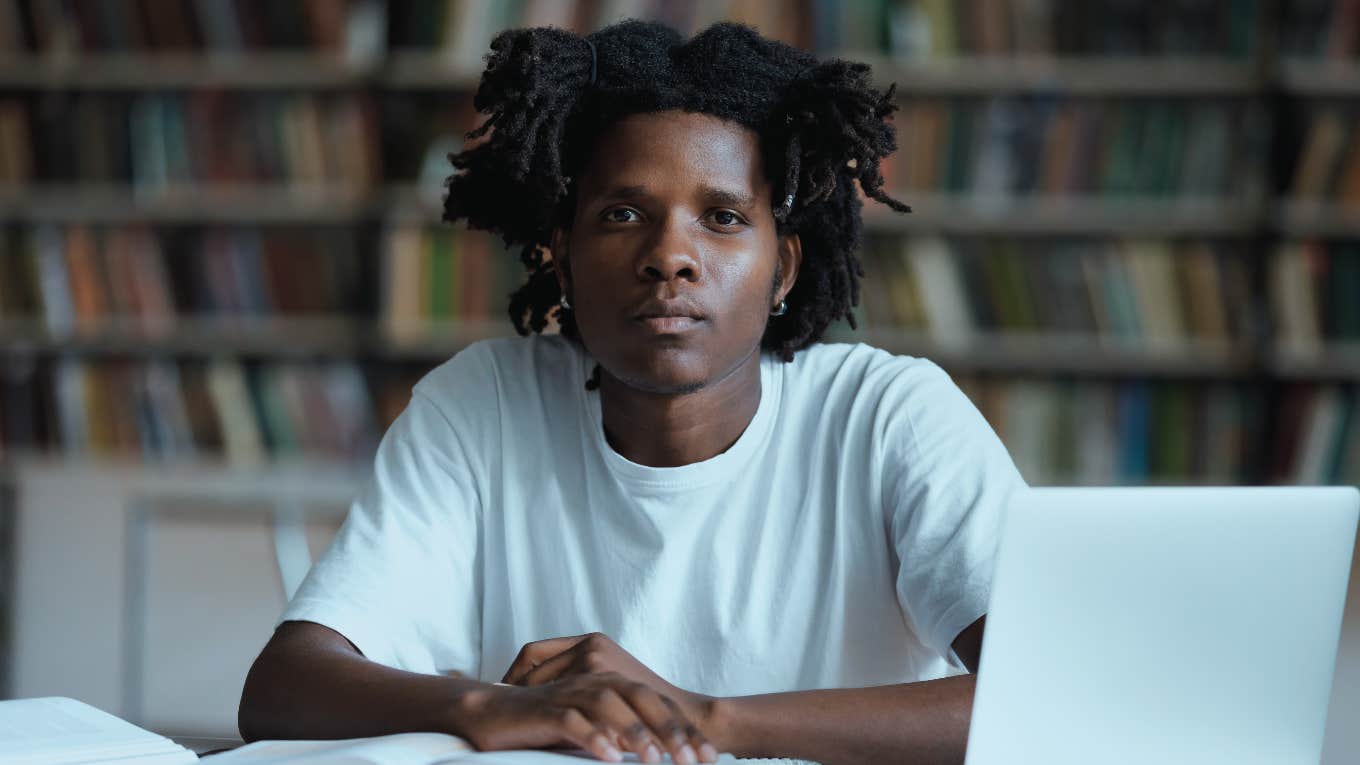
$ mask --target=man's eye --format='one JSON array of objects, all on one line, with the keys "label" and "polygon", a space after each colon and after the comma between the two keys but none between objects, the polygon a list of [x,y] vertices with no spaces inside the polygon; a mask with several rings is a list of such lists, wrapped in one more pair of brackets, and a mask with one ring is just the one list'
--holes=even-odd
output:
[{"label": "man's eye", "polygon": [[741,217],[731,211],[723,210],[719,210],[714,213],[714,218],[717,223],[724,226],[735,225],[741,223]]},{"label": "man's eye", "polygon": [[637,216],[636,211],[626,208],[616,208],[606,212],[605,217],[607,221],[621,223],[632,222],[635,218],[631,218],[626,216]]}]

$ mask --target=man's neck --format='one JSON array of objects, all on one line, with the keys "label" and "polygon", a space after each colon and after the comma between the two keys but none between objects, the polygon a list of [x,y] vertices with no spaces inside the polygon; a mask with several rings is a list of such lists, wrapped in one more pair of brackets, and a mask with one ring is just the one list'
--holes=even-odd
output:
[{"label": "man's neck", "polygon": [[724,452],[735,443],[750,423],[758,408],[761,395],[760,354],[757,350],[730,373],[694,392],[682,394],[663,394],[637,390],[602,370],[600,384],[602,420],[607,440],[616,452],[634,463],[652,467],[676,467],[706,460]]}]

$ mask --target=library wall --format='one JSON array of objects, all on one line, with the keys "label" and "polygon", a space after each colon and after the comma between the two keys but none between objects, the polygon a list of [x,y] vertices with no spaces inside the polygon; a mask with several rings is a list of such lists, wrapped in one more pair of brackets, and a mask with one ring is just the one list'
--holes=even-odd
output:
[{"label": "library wall", "polygon": [[[905,217],[867,203],[860,329],[837,324],[828,337],[931,358],[948,370],[1002,437],[1027,480],[1036,485],[1360,484],[1360,14],[1348,0],[1134,3],[1117,0],[890,0],[674,3],[657,0],[311,0],[299,3],[0,0],[0,517],[0,544],[12,540],[0,578],[11,693],[71,692],[81,689],[61,654],[81,650],[81,621],[52,622],[47,597],[80,597],[81,582],[127,579],[124,527],[139,499],[171,482],[232,487],[244,482],[305,503],[310,491],[332,502],[337,473],[361,480],[377,442],[421,375],[474,340],[511,333],[505,301],[525,272],[496,239],[438,222],[447,158],[478,120],[470,100],[489,39],[503,27],[550,24],[586,31],[626,16],[661,19],[688,33],[728,17],[811,51],[871,62],[880,85],[897,84],[899,150],[884,167],[888,191],[915,209]],[[1336,723],[1360,715],[1360,611],[1351,599],[1326,756],[1360,751],[1360,735]],[[287,508],[256,507],[259,536],[241,540],[241,565],[276,567],[281,598],[285,567],[275,532]],[[148,686],[144,722],[216,731],[234,729],[215,717],[157,717],[183,690]],[[128,651],[114,652],[89,701],[125,706]],[[156,620],[151,646],[233,635],[223,655],[247,655],[241,632],[183,631]],[[205,488],[174,497],[185,513],[236,499]],[[121,595],[86,612],[89,622],[122,618]],[[40,562],[48,554],[76,562],[67,578]],[[100,553],[84,556],[92,528],[108,528]]]}]

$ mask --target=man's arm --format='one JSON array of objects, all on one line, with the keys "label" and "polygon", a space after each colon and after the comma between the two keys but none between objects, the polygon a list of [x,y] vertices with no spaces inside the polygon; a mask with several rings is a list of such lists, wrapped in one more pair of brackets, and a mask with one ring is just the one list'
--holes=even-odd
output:
[{"label": "man's arm", "polygon": [[[722,750],[744,757],[798,757],[832,765],[902,761],[918,763],[962,763],[964,756],[976,679],[971,674],[922,682],[857,689],[816,690],[730,698],[706,696],[675,687],[603,634],[548,639],[525,645],[505,675],[505,682],[529,687],[550,686],[560,680],[603,673],[616,674],[643,683],[676,702]],[[961,632],[951,645],[967,670],[977,672],[985,624],[985,615]]]},{"label": "man's arm", "polygon": [[953,642],[952,646],[956,654],[970,673],[977,673],[980,661],[986,616],[984,615],[960,633]]},{"label": "man's arm", "polygon": [[[882,762],[963,763],[977,676],[971,674],[913,683],[856,689],[828,689],[717,699],[706,732],[726,750],[740,757],[798,757],[829,765]],[[960,633],[951,646],[970,672],[977,672],[985,623],[985,615]]]},{"label": "man's arm", "polygon": [[238,723],[242,737],[248,741],[263,739],[321,739],[359,737],[414,731],[440,731],[457,735],[454,702],[461,692],[483,684],[466,678],[418,674],[394,669],[368,660],[343,635],[319,624],[307,622],[287,622],[280,626],[254,663],[246,679],[239,708]]},{"label": "man's arm", "polygon": [[354,738],[416,731],[443,732],[458,736],[483,750],[573,747],[587,750],[599,759],[618,762],[622,751],[632,751],[646,762],[658,762],[666,752],[678,763],[712,762],[717,754],[707,740],[672,702],[643,684],[610,672],[576,677],[539,688],[498,687],[461,676],[439,676],[402,671],[368,660],[343,635],[319,624],[297,621],[281,624],[252,667],[245,682],[238,717],[239,730],[245,740]]}]

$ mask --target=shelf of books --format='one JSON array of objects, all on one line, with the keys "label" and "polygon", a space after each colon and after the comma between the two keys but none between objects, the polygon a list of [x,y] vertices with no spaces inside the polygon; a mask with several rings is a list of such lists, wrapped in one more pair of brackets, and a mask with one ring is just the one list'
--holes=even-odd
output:
[{"label": "shelf of books", "polygon": [[881,84],[897,83],[899,151],[883,167],[889,189],[916,209],[904,217],[867,204],[860,331],[837,325],[830,336],[934,359],[956,376],[1035,483],[1175,483],[1360,482],[1360,64],[1355,3],[1179,3],[886,0],[716,3],[438,0],[289,2],[169,0],[145,15],[138,5],[0,0],[0,460],[31,454],[165,464],[187,459],[251,465],[300,458],[362,463],[420,375],[473,340],[510,333],[504,300],[524,274],[496,239],[438,223],[446,156],[476,121],[470,99],[489,39],[502,27],[552,24],[586,31],[624,16],[659,18],[689,33],[725,16],[819,53],[867,60]]}]

